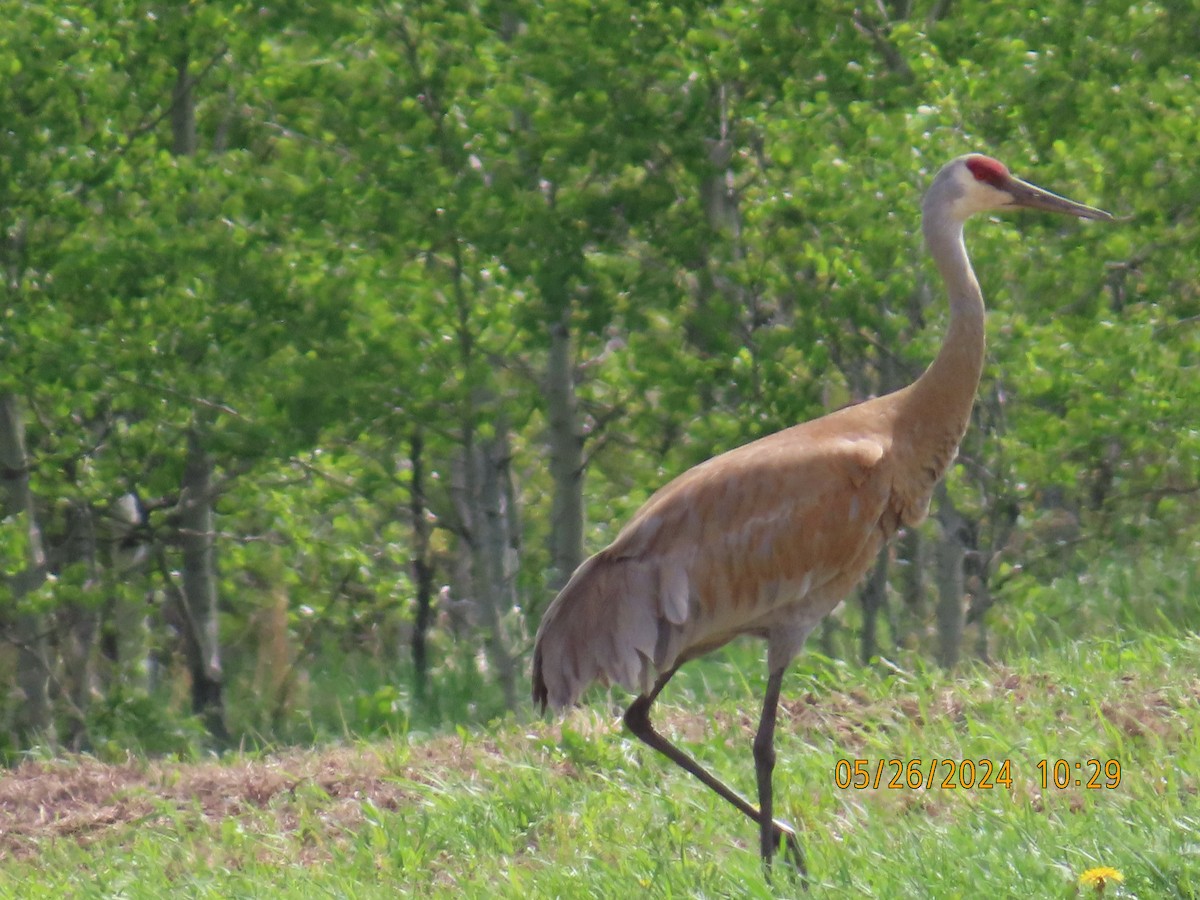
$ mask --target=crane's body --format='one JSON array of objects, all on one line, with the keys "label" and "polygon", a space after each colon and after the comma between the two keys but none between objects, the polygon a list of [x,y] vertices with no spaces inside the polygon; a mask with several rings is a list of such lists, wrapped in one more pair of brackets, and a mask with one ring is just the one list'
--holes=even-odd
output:
[{"label": "crane's body", "polygon": [[[782,675],[810,632],[854,588],[897,529],[923,521],[935,486],[951,465],[968,424],[984,358],[984,305],[962,239],[963,223],[972,213],[1011,206],[1042,208],[1088,218],[1109,218],[1106,213],[1068,201],[1012,177],[1001,164],[982,155],[957,158],[940,172],[926,195],[922,220],[926,242],[946,284],[952,310],[947,333],[936,359],[919,379],[907,387],[784,430],[715,457],[687,471],[654,494],[609,546],[582,564],[545,613],[535,643],[532,693],[537,704],[559,708],[572,705],[592,682],[618,683],[639,694],[626,713],[626,722],[636,735],[701,779],[760,825],[762,857],[769,862],[782,837],[801,872],[804,862],[793,830],[770,815],[774,724]],[[651,727],[649,705],[679,666],[747,633],[767,640],[768,687],[754,748],[760,804],[757,808],[724,785]]]},{"label": "crane's body", "polygon": [[792,427],[716,457],[686,472],[653,495],[608,547],[580,566],[544,620],[542,634],[557,633],[559,641],[540,644],[539,668],[551,707],[568,706],[594,681],[616,682],[641,693],[649,690],[657,676],[744,633],[766,638],[771,659],[790,660],[808,634],[872,565],[879,547],[902,525],[915,525],[924,518],[935,482],[952,458],[963,431],[958,424],[932,441],[940,447],[929,467],[905,466],[911,445],[925,437],[905,428],[907,409],[918,400],[910,388]]}]

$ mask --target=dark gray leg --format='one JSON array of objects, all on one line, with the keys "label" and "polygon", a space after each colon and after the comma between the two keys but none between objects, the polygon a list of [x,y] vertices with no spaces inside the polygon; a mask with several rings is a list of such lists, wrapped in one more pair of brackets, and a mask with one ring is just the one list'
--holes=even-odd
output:
[{"label": "dark gray leg", "polygon": [[772,818],[771,773],[774,763],[773,735],[783,671],[770,675],[762,719],[754,744],[760,802],[766,801],[761,810],[709,772],[689,755],[674,745],[656,730],[650,722],[649,711],[651,705],[676,670],[671,670],[660,677],[651,690],[635,699],[625,712],[624,721],[634,735],[690,773],[760,826],[760,843],[763,860],[769,867],[773,854],[783,839],[787,842],[788,857],[807,885],[807,871],[803,854],[794,827]]},{"label": "dark gray leg", "polygon": [[773,771],[776,759],[774,737],[780,693],[785,669],[780,669],[769,674],[759,727],[753,745],[760,810],[760,851],[765,864],[770,867],[774,854],[779,848],[781,840],[786,840],[788,858],[806,880],[807,872],[804,855],[794,828],[773,818]]}]

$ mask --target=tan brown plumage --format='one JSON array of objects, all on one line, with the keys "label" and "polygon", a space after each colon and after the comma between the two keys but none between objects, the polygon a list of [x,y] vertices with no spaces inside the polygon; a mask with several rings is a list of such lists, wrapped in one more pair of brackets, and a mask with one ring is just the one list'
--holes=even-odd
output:
[{"label": "tan brown plumage", "polygon": [[[795,865],[804,873],[804,860],[793,828],[772,818],[773,732],[782,674],[813,628],[854,588],[897,529],[923,521],[935,486],[951,464],[967,427],[984,359],[984,305],[962,241],[962,222],[976,212],[1020,205],[1102,220],[1109,214],[1063,199],[1012,177],[1000,163],[978,154],[954,160],[939,172],[925,198],[922,223],[929,249],[946,283],[951,309],[950,325],[939,354],[920,379],[908,387],[782,431],[710,459],[684,473],[654,494],[609,546],[583,563],[547,610],[537,633],[533,666],[533,699],[541,707],[569,707],[592,682],[617,683],[639,694],[624,717],[634,734],[691,772],[760,825],[760,851],[768,865],[782,838]],[[767,640],[768,687],[754,749],[760,801],[757,808],[717,779],[651,727],[648,707],[678,667],[746,633]]]}]

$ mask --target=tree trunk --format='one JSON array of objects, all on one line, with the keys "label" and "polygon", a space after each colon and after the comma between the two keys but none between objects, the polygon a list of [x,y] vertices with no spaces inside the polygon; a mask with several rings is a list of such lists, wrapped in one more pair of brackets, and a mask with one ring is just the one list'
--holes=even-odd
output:
[{"label": "tree trunk", "polygon": [[[990,649],[990,634],[986,616],[981,613],[976,620],[977,634],[975,645],[975,652],[979,659],[986,664],[991,664]],[[991,606],[991,599],[990,596],[986,597],[987,606]],[[986,584],[983,589],[987,591]]]},{"label": "tree trunk", "polygon": [[172,153],[177,156],[190,156],[196,152],[197,139],[193,85],[189,72],[189,55],[186,47],[181,53],[176,62],[176,80],[173,90],[171,112],[172,138]]},{"label": "tree trunk", "polygon": [[424,448],[422,431],[418,428],[411,433],[410,442],[411,479],[410,484],[410,507],[413,531],[412,572],[415,588],[415,619],[411,639],[411,650],[414,672],[414,697],[416,705],[424,709],[427,700],[428,660],[427,638],[432,616],[433,574],[430,551],[430,529],[426,514],[427,509],[424,482]]},{"label": "tree trunk", "polygon": [[50,701],[50,666],[47,636],[47,617],[24,609],[24,601],[46,581],[47,567],[29,479],[30,465],[25,446],[23,420],[17,396],[8,392],[0,394],[0,504],[4,518],[19,521],[24,540],[24,569],[6,579],[9,593],[10,613],[14,623],[13,640],[18,649],[16,681],[21,697],[14,718],[14,726],[19,746],[26,747],[42,743],[53,745],[55,741]]},{"label": "tree trunk", "polygon": [[99,572],[107,598],[102,619],[100,680],[105,694],[115,692],[145,694],[150,691],[150,626],[147,611],[152,608],[153,587],[144,579],[152,561],[151,545],[145,512],[137,495],[127,492],[111,504],[106,514],[108,524],[104,534],[109,565],[100,568]]},{"label": "tree trunk", "polygon": [[75,752],[86,748],[87,715],[90,699],[97,690],[96,651],[99,633],[99,621],[97,548],[94,511],[88,503],[75,499],[67,509],[65,538],[56,556],[54,570],[64,576],[73,567],[83,567],[82,599],[69,601],[60,612],[62,626],[60,630],[64,688],[70,709],[70,721],[64,741]]},{"label": "tree trunk", "polygon": [[[455,574],[461,576],[469,561],[470,599],[484,633],[484,644],[493,677],[501,687],[507,708],[516,709],[515,664],[506,633],[504,615],[515,606],[513,577],[514,564],[508,557],[508,547],[516,541],[507,533],[512,511],[506,509],[509,457],[507,425],[499,413],[494,418],[490,437],[480,439],[477,422],[481,421],[480,409],[495,405],[488,389],[472,377],[474,385],[467,390],[461,410],[462,434],[462,465],[453,478],[452,494],[457,515],[459,541],[465,543],[468,553],[460,559]],[[466,282],[460,243],[453,243],[454,287],[460,360],[464,373],[476,370],[470,303],[464,286]],[[458,601],[463,600],[461,582]]]},{"label": "tree trunk", "polygon": [[212,503],[212,463],[195,431],[188,433],[187,455],[181,485],[180,512],[180,543],[183,558],[182,589],[178,596],[182,606],[181,612],[190,673],[193,712],[202,717],[212,735],[224,742],[229,736],[224,721],[222,690],[222,669],[218,627],[218,596],[214,554],[214,527]]},{"label": "tree trunk", "polygon": [[[192,681],[191,690],[193,712],[201,717],[212,735],[224,744],[230,738],[224,722],[221,658],[218,629],[218,596],[214,557],[214,532],[211,487],[212,463],[195,430],[189,430],[187,438],[187,453],[181,487],[180,512],[180,543],[183,558],[182,589],[176,593],[185,634],[185,644]],[[189,51],[185,45],[178,55],[171,107],[172,153],[178,156],[193,156],[197,148],[194,87],[189,71]]]},{"label": "tree trunk", "polygon": [[461,552],[454,573],[457,598],[448,599],[447,611],[468,606],[463,601],[468,599],[474,625],[481,632],[492,679],[500,686],[508,708],[516,708],[515,663],[507,630],[506,615],[515,605],[513,540],[509,530],[513,520],[507,508],[509,494],[505,489],[509,459],[506,426],[499,422],[494,437],[477,440],[472,428],[464,434],[462,464],[456,468],[453,488]]},{"label": "tree trunk", "polygon": [[734,187],[734,173],[730,166],[734,157],[734,144],[729,112],[730,101],[729,88],[723,83],[714,88],[712,99],[718,121],[718,137],[707,142],[707,154],[711,171],[701,180],[700,195],[710,228],[715,232],[727,234],[733,241],[736,253],[741,233],[740,213],[737,193]]},{"label": "tree trunk", "polygon": [[507,709],[516,709],[515,665],[505,619],[515,605],[514,567],[510,552],[512,541],[508,526],[510,522],[504,489],[504,476],[510,460],[506,429],[498,424],[496,436],[481,443],[478,449],[478,462],[481,469],[479,508],[481,514],[479,539],[476,546],[475,582],[489,663],[501,688]]},{"label": "tree trunk", "polygon": [[545,390],[549,425],[550,469],[554,485],[552,504],[550,541],[553,572],[551,587],[557,590],[563,586],[583,559],[584,508],[583,499],[583,438],[579,424],[570,333],[568,324],[569,312],[564,312],[561,318],[551,324]]},{"label": "tree trunk", "polygon": [[927,560],[926,543],[922,530],[915,528],[908,528],[898,542],[899,593],[902,601],[900,611],[897,617],[896,644],[911,647],[920,645],[927,617],[927,586],[926,582]]},{"label": "tree trunk", "polygon": [[938,592],[936,614],[938,634],[938,662],[946,669],[954,668],[960,659],[965,620],[964,599],[965,521],[950,499],[944,485],[938,485],[936,518],[942,527],[936,550],[936,577]]},{"label": "tree trunk", "polygon": [[886,545],[881,547],[874,567],[860,594],[863,611],[863,616],[860,639],[861,647],[861,659],[864,665],[870,664],[871,660],[878,655],[878,646],[877,629],[879,612],[885,608],[888,582],[889,562],[889,549]]},{"label": "tree trunk", "polygon": [[287,718],[292,711],[304,677],[297,677],[296,656],[289,628],[289,596],[283,575],[285,566],[279,553],[273,551],[269,571],[268,590],[259,609],[254,613],[251,622],[257,645],[257,656],[254,675],[259,697],[268,702],[263,707],[262,723],[277,733],[286,726]]}]

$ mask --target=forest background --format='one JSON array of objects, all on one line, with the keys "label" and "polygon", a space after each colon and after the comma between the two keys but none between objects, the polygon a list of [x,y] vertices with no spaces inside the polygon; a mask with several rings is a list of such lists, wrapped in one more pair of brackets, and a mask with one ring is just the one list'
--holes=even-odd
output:
[{"label": "forest background", "polygon": [[111,754],[296,742],[483,722],[524,707],[531,634],[557,586],[665,480],[717,452],[912,380],[934,354],[945,322],[944,298],[917,229],[920,195],[940,165],[964,151],[988,151],[1031,180],[1122,217],[1114,227],[1020,215],[971,224],[968,239],[989,306],[989,358],[971,432],[927,523],[883,554],[863,590],[813,638],[813,654],[892,666],[1012,658],[1061,641],[1132,627],[1173,632],[1199,625],[1198,585],[1200,167],[1196,167],[1200,17],[1192,1],[999,4],[970,0],[858,3],[382,2],[4,3],[0,48],[0,469],[0,567],[0,755],[11,760],[33,746]]}]

